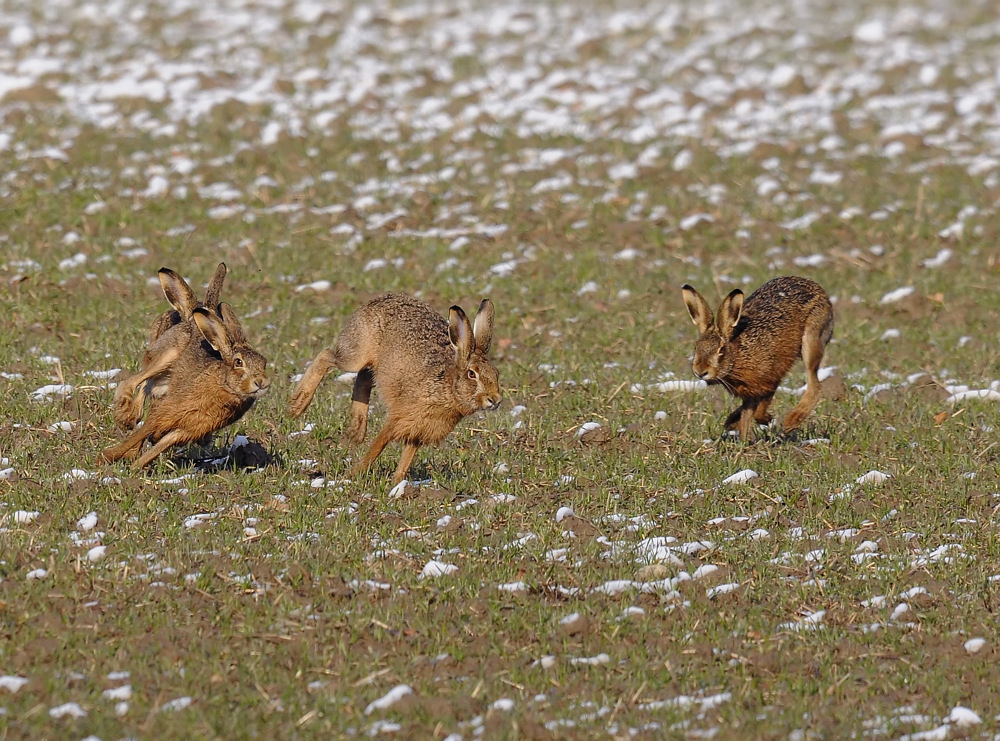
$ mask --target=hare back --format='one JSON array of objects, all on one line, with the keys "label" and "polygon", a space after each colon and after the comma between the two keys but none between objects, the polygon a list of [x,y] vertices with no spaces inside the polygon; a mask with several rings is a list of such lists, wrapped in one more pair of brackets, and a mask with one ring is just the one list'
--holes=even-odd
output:
[{"label": "hare back", "polygon": [[791,354],[793,359],[799,355],[803,334],[808,326],[823,334],[832,335],[833,313],[829,296],[819,284],[809,279],[795,276],[785,276],[770,280],[751,293],[744,303],[740,320],[734,330],[732,340],[739,338],[744,349],[763,344],[770,349],[779,349],[782,355]]},{"label": "hare back", "polygon": [[804,278],[788,276],[773,279],[762,285],[746,299],[740,319],[733,332],[730,343],[736,350],[731,370],[725,374],[725,385],[734,395],[744,398],[763,396],[773,393],[797,359],[801,356],[803,339],[806,334],[815,334],[823,347],[832,336],[833,314],[830,299],[822,287],[814,281]]},{"label": "hare back", "polygon": [[150,343],[143,355],[140,368],[147,368],[155,361],[158,356],[169,350],[175,349],[183,352],[194,337],[200,338],[197,328],[193,323],[180,320],[165,329],[157,338]]},{"label": "hare back", "polygon": [[148,346],[152,346],[161,337],[172,328],[184,321],[179,312],[175,310],[171,310],[160,314],[151,326],[149,334]]},{"label": "hare back", "polygon": [[348,320],[338,338],[336,353],[338,367],[348,372],[357,372],[364,368],[371,368],[379,384],[379,375],[386,379],[399,375],[409,377],[411,382],[419,378],[424,380],[438,378],[443,381],[443,371],[454,364],[455,352],[450,342],[448,321],[427,304],[408,295],[391,293],[372,300],[357,310]]}]

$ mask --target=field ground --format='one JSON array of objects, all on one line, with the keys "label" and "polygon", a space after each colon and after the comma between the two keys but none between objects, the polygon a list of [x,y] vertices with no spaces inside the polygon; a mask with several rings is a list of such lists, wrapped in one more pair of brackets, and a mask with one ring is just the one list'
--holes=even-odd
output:
[{"label": "field ground", "polygon": [[[0,1],[0,738],[663,738],[995,738],[1000,734],[998,472],[1000,111],[1000,14],[995,3],[717,0],[673,4],[264,0],[106,2]],[[341,441],[351,388],[330,375],[302,420],[285,413],[293,379],[363,301],[387,289],[416,293],[441,311],[491,296],[498,310],[494,353],[507,400],[499,412],[467,418],[440,448],[420,451],[401,497],[388,491],[398,449],[390,449],[369,476],[344,480],[353,455]],[[150,321],[165,307],[154,276],[166,264],[202,286],[220,259],[231,269],[224,292],[270,365],[271,393],[216,442],[222,454],[237,434],[264,445],[275,461],[258,469],[194,471],[188,450],[139,474],[95,460],[117,438],[110,411],[115,370],[136,368]],[[721,422],[734,403],[719,389],[691,389],[694,330],[678,290],[689,281],[711,300],[787,272],[818,279],[835,299],[836,331],[825,360],[830,393],[797,435],[766,431],[750,446],[722,437]],[[774,405],[788,411],[805,375],[797,364]]]}]

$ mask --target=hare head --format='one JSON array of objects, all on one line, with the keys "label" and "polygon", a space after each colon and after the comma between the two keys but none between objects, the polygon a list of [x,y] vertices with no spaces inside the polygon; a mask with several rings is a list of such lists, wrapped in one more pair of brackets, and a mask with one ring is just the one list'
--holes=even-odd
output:
[{"label": "hare head", "polygon": [[267,392],[270,382],[266,375],[266,359],[249,345],[242,328],[229,303],[219,303],[217,312],[212,312],[204,307],[198,307],[193,310],[192,318],[204,340],[218,356],[222,363],[218,372],[221,389],[237,397],[256,400]]},{"label": "hare head", "polygon": [[717,313],[714,317],[707,302],[692,286],[685,284],[682,288],[683,298],[689,312],[700,334],[695,346],[692,369],[699,378],[709,382],[722,380],[732,371],[736,359],[737,349],[729,343],[741,317],[744,300],[744,293],[736,288],[724,298]]},{"label": "hare head", "polygon": [[449,339],[454,349],[457,372],[454,382],[453,390],[455,398],[470,410],[461,409],[466,414],[483,409],[496,409],[502,401],[497,370],[489,360],[488,355],[492,340],[495,311],[492,302],[483,298],[473,325],[460,306],[451,306],[449,314]]}]

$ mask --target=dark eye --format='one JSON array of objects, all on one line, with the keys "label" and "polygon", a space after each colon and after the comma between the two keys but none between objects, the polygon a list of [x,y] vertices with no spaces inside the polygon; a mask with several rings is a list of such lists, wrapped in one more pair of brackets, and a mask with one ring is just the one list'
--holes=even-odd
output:
[{"label": "dark eye", "polygon": [[244,367],[244,362],[242,358],[238,356],[238,357],[235,358],[234,363],[234,367],[240,368]]},{"label": "dark eye", "polygon": [[718,348],[717,356],[720,357],[722,356],[725,348],[725,346],[720,346],[719,350]]},{"label": "dark eye", "polygon": [[476,380],[478,377],[477,373],[472,369],[468,369],[467,374],[468,378],[472,380]]}]

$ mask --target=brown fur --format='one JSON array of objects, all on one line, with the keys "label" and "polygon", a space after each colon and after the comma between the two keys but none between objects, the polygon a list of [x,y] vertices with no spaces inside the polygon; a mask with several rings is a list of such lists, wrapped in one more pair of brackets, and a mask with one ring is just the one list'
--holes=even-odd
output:
[{"label": "brown fur", "polygon": [[767,424],[772,418],[768,408],[780,383],[798,357],[803,357],[808,376],[806,392],[796,406],[785,418],[783,427],[787,430],[798,428],[814,408],[820,396],[818,372],[826,346],[832,337],[834,320],[830,299],[822,287],[812,280],[793,276],[785,276],[769,280],[744,300],[742,291],[735,289],[723,301],[715,318],[705,299],[690,285],[683,286],[682,291],[686,306],[699,331],[692,367],[695,374],[710,384],[721,384],[743,403],[725,419],[726,430],[738,429],[741,438],[748,439],[754,423]]},{"label": "brown fur", "polygon": [[116,423],[124,429],[133,429],[142,416],[146,398],[165,395],[168,389],[172,364],[192,339],[200,341],[197,330],[192,322],[193,311],[202,305],[213,311],[217,309],[227,270],[225,263],[219,264],[206,291],[204,302],[199,302],[193,291],[180,275],[167,268],[160,268],[158,275],[164,295],[174,310],[162,313],[154,322],[150,331],[150,339],[138,372],[117,385],[115,395],[113,412]]},{"label": "brown fur", "polygon": [[335,350],[323,349],[315,359],[293,391],[290,409],[291,416],[299,417],[309,405],[321,380],[335,367],[346,372],[356,372],[347,437],[352,444],[361,444],[365,439],[372,386],[377,386],[388,410],[387,420],[363,458],[350,470],[352,474],[368,469],[390,442],[401,441],[404,449],[392,483],[404,480],[418,447],[441,442],[462,418],[482,409],[495,409],[501,401],[497,371],[488,359],[494,319],[493,304],[487,299],[482,300],[474,327],[460,307],[452,305],[448,322],[424,302],[402,294],[387,294],[362,306],[348,320],[338,338]]},{"label": "brown fur", "polygon": [[[229,304],[220,304],[216,313],[201,307],[195,308],[191,319],[202,340],[186,344],[172,362],[170,388],[166,394],[153,397],[143,425],[134,431],[120,444],[106,450],[100,456],[101,462],[110,463],[121,459],[134,460],[133,469],[139,469],[147,465],[169,447],[199,440],[237,421],[270,386],[265,371],[266,359],[249,346],[237,319]],[[139,455],[146,440],[154,444],[144,455]]]}]

